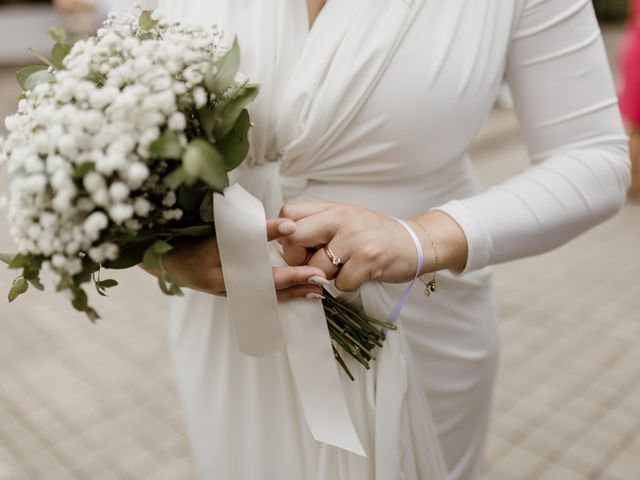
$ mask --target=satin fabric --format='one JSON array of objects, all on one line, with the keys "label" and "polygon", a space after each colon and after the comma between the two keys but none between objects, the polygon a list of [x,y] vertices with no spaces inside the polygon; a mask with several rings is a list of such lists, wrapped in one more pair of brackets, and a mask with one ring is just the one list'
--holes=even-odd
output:
[{"label": "satin fabric", "polygon": [[[159,3],[169,17],[194,22],[218,23],[239,38],[243,54],[242,70],[263,87],[252,112],[251,152],[244,166],[234,173],[234,179],[262,202],[269,217],[276,215],[283,201],[298,198],[347,202],[406,219],[430,209],[444,210],[461,225],[469,243],[469,258],[463,276],[441,271],[438,294],[425,299],[420,288],[414,288],[398,322],[399,331],[390,333],[371,371],[350,363],[358,382],[340,377],[350,414],[367,458],[314,440],[309,430],[286,351],[255,359],[240,352],[230,319],[228,300],[193,292],[173,303],[171,314],[171,348],[197,466],[203,479],[412,479],[477,479],[485,442],[498,349],[497,310],[491,287],[489,264],[537,253],[568,240],[614,212],[621,202],[628,176],[623,133],[612,92],[612,85],[591,3],[585,0],[449,0],[443,3],[430,0],[329,0],[310,30],[304,0],[166,0]],[[523,130],[536,165],[502,187],[482,192],[466,152],[491,107],[507,71]],[[402,292],[403,286],[371,283],[344,299],[375,317],[385,318]]]}]

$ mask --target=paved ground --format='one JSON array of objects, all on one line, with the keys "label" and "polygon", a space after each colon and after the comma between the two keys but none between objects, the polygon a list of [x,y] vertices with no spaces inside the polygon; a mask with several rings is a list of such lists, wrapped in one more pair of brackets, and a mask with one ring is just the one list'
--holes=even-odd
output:
[{"label": "paved ground", "polygon": [[[485,480],[634,480],[640,477],[640,313],[640,204],[628,203],[620,214],[567,246],[545,255],[496,267],[495,280],[502,312],[503,349]],[[194,479],[166,346],[165,299],[142,272],[132,271],[117,277],[122,282],[110,301],[96,303],[105,319],[97,327],[71,312],[65,299],[41,293],[10,307],[0,301],[0,475],[0,480],[93,480]],[[474,151],[484,184],[490,185],[524,168],[528,164],[512,113],[496,110]],[[0,70],[0,116],[11,110],[15,91],[7,70]],[[0,219],[0,251],[11,249],[5,219]],[[13,277],[0,267],[0,287],[3,291]]]}]

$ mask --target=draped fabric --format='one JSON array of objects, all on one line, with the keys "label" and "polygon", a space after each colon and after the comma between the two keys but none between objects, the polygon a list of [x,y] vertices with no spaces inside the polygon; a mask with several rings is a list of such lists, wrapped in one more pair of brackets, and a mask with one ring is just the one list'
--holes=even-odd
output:
[{"label": "draped fabric", "polygon": [[[304,0],[160,0],[160,6],[172,19],[219,24],[240,40],[243,70],[262,90],[250,110],[255,126],[250,133],[251,151],[244,165],[233,173],[233,179],[262,204],[268,217],[275,216],[285,200],[299,198],[352,203],[405,219],[435,208],[448,213],[464,230],[470,252],[464,275],[440,272],[438,294],[427,299],[415,287],[398,321],[399,331],[390,333],[370,371],[348,361],[358,381],[350,382],[323,353],[329,348],[320,305],[301,300],[277,306],[277,323],[263,311],[238,316],[238,297],[251,309],[250,291],[270,303],[261,288],[244,288],[266,275],[250,272],[229,287],[240,295],[229,300],[192,291],[172,303],[170,340],[178,384],[201,479],[370,480],[470,480],[478,477],[485,442],[498,353],[497,310],[491,287],[491,263],[531,255],[565,242],[613,213],[623,199],[628,176],[623,133],[591,1],[582,0],[329,0],[310,29]],[[507,72],[524,135],[536,164],[499,187],[482,192],[466,151],[492,106]],[[405,286],[371,283],[342,298],[373,317],[386,318]],[[240,244],[233,246],[233,229],[241,229],[242,215],[228,215],[223,222],[228,228],[223,268],[242,254]],[[272,264],[283,262],[276,249],[260,244],[262,255]],[[245,354],[253,342],[265,348],[260,357]],[[264,334],[264,344],[251,337],[252,327]],[[329,382],[332,388],[313,389]],[[231,189],[229,199],[241,190]]]}]

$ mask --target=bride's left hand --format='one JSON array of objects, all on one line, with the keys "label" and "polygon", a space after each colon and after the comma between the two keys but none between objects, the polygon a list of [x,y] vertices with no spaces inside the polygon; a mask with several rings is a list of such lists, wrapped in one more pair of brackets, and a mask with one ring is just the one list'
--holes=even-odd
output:
[{"label": "bride's left hand", "polygon": [[[306,264],[323,269],[328,279],[335,279],[335,287],[342,291],[355,291],[364,283],[371,280],[392,283],[401,283],[411,281],[416,273],[418,255],[413,240],[403,226],[388,215],[352,205],[329,202],[302,201],[288,203],[281,209],[280,216],[296,221],[296,232],[281,240],[285,259],[289,265],[297,266]],[[432,272],[436,269],[447,269],[458,272],[463,270],[467,260],[468,248],[466,238],[460,226],[446,213],[435,210],[406,221],[420,240],[425,256],[424,264],[420,274]],[[324,248],[325,244],[341,261],[343,266],[334,266]],[[435,242],[438,250],[438,262],[436,266],[431,239]],[[425,235],[425,228],[430,232],[431,240]]]},{"label": "bride's left hand", "polygon": [[[289,265],[308,265],[321,268],[330,280],[334,278],[336,287],[342,291],[355,291],[366,281],[373,280],[394,283],[408,282],[415,276],[417,263],[417,254],[415,246],[409,235],[403,227],[391,217],[374,211],[354,206],[328,202],[293,202],[284,206],[279,215],[296,221],[297,227],[296,232],[281,241],[285,259]],[[323,248],[325,244],[343,262],[341,267],[334,266]]]}]

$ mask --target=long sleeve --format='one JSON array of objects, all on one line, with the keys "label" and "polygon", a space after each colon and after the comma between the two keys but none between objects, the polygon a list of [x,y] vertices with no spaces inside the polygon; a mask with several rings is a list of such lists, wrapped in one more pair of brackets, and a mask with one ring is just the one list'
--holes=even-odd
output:
[{"label": "long sleeve", "polygon": [[489,265],[545,252],[563,244],[616,213],[624,202],[630,178],[627,140],[619,113],[616,95],[596,17],[590,0],[525,0],[513,33],[506,69],[507,79],[513,95],[515,108],[533,165],[521,173],[473,197],[452,201],[432,209],[446,212],[461,226],[467,238],[469,255],[463,274]]}]

